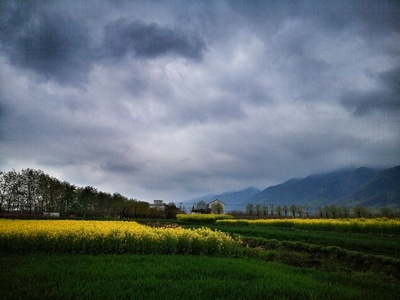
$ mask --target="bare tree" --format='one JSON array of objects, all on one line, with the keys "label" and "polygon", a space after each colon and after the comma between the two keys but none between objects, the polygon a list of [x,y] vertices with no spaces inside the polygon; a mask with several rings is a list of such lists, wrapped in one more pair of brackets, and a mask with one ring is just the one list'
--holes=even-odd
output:
[{"label": "bare tree", "polygon": [[254,205],[252,203],[248,203],[250,204],[247,204],[246,208],[247,214],[248,212],[251,216],[252,214],[252,213],[254,210]]},{"label": "bare tree", "polygon": [[280,204],[276,206],[276,210],[278,214],[279,217],[281,217],[282,207]]}]

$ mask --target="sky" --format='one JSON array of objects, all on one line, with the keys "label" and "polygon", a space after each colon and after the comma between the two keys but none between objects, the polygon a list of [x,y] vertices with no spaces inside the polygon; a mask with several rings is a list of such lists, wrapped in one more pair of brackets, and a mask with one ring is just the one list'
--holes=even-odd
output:
[{"label": "sky", "polygon": [[184,1],[0,1],[0,170],[39,169],[52,176],[79,186],[92,186],[103,192],[118,192],[127,197],[150,202],[154,200],[181,201],[204,195],[255,187],[263,189],[290,179],[352,167],[386,168],[400,165],[400,2],[394,1]]}]

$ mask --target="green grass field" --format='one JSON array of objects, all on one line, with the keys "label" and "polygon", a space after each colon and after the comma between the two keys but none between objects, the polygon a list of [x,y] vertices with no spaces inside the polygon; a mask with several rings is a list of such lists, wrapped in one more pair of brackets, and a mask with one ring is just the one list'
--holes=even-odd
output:
[{"label": "green grass field", "polygon": [[356,276],[347,276],[314,270],[287,266],[278,263],[261,261],[256,259],[201,256],[159,255],[83,255],[61,254],[55,255],[33,254],[16,255],[8,254],[1,256],[0,261],[2,268],[0,279],[1,299],[396,299],[400,292],[400,288],[390,284],[376,281],[372,278]]},{"label": "green grass field", "polygon": [[302,242],[316,245],[333,246],[341,247],[353,251],[358,251],[372,254],[389,256],[399,258],[400,260],[400,236],[396,235],[389,235],[367,234],[343,232],[328,232],[312,230],[303,230],[299,229],[268,227],[270,228],[260,227],[235,227],[220,225],[216,226],[208,226],[211,228],[220,230],[232,234],[237,234],[243,237],[252,238],[275,239],[281,241]]}]

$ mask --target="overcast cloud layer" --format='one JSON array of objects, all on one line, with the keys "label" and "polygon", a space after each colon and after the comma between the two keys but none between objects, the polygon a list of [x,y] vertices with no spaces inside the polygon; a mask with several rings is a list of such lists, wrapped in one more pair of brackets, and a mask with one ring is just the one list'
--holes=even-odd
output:
[{"label": "overcast cloud layer", "polygon": [[263,189],[291,178],[349,167],[391,167],[400,164],[400,9],[399,1],[369,1],[1,1],[0,10],[0,170],[7,171],[11,169],[36,168],[58,178],[80,186],[91,185],[105,192],[119,192],[129,197],[147,201],[162,199],[166,201],[180,201],[201,195],[241,189],[251,186]]}]

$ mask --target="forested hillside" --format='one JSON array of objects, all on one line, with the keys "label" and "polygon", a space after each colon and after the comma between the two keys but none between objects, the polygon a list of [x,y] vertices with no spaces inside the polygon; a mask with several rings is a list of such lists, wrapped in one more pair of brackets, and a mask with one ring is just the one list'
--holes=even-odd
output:
[{"label": "forested hillside", "polygon": [[269,187],[254,196],[244,203],[251,203],[287,205],[295,204],[304,206],[317,207],[328,205],[352,206],[359,205],[377,208],[385,206],[391,206],[396,207],[400,206],[400,167],[396,167],[383,170],[376,170],[363,167],[352,170],[345,170],[323,174],[311,175],[305,178],[292,179],[278,185]]},{"label": "forested hillside", "polygon": [[397,167],[386,169],[380,172],[371,180],[367,184],[357,191],[350,196],[343,199],[339,202],[347,205],[356,203],[367,207],[386,206],[400,207],[400,166]]},{"label": "forested hillside", "polygon": [[348,169],[322,174],[314,174],[304,178],[293,178],[281,184],[268,187],[262,191],[257,192],[256,188],[250,188],[235,192],[230,192],[197,198],[190,200],[205,201],[217,198],[226,204],[226,211],[245,211],[249,213],[253,212],[257,215],[265,215],[299,216],[307,212],[311,212],[326,216],[344,215],[352,208],[357,215],[367,215],[367,208],[378,211],[384,211],[386,215],[391,209],[400,209],[400,165],[389,169],[381,170],[366,168]]},{"label": "forested hillside", "polygon": [[317,175],[311,175],[305,178],[299,179],[292,179],[282,184],[267,188],[250,199],[250,202],[259,203],[292,204],[311,205],[315,206],[328,204],[337,199],[346,196],[359,189],[376,175],[377,171],[365,168],[360,168],[356,170],[347,170]]}]

